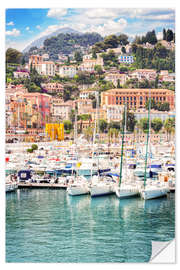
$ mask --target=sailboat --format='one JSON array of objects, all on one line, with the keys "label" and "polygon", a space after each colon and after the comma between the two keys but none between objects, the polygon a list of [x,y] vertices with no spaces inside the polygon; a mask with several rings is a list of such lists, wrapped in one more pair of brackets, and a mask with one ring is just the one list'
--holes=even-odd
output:
[{"label": "sailboat", "polygon": [[165,184],[156,180],[152,180],[147,182],[147,173],[146,175],[147,167],[148,149],[148,145],[150,134],[150,118],[151,102],[151,98],[149,93],[149,102],[148,119],[148,128],[146,145],[146,149],[145,164],[144,180],[144,184],[143,188],[140,189],[140,193],[141,197],[145,200],[153,199],[161,197],[166,196],[169,190],[168,190],[167,186],[163,185]]},{"label": "sailboat", "polygon": [[[99,164],[99,153],[98,154],[98,163],[98,170],[97,175],[92,176],[92,169],[91,172],[91,178],[90,193],[91,197],[95,197],[100,196],[109,195],[114,193],[114,183],[110,177],[106,176],[102,176],[100,175]],[[96,134],[96,122],[97,124],[97,134],[99,130],[99,95],[97,95],[97,101],[96,114],[96,118],[94,132],[93,141],[93,145],[92,158],[93,160],[94,152],[94,145]],[[99,144],[96,147],[99,148]],[[98,141],[99,143],[99,139],[98,137]],[[98,151],[98,153],[99,151],[97,148]]]},{"label": "sailboat", "polygon": [[116,196],[119,198],[125,198],[137,196],[139,195],[139,191],[137,186],[134,182],[130,181],[129,177],[127,177],[127,174],[125,175],[123,183],[122,182],[122,175],[123,157],[124,139],[124,135],[126,132],[126,127],[127,109],[125,104],[124,113],[124,121],[125,119],[123,126],[122,142],[121,149],[121,159],[120,168],[119,185],[115,188]]},{"label": "sailboat", "polygon": [[[75,175],[71,180],[68,185],[67,190],[68,195],[74,196],[81,195],[89,194],[89,186],[87,180],[84,176],[81,175],[80,177],[79,175],[77,176]],[[77,115],[75,115],[75,128],[74,139],[76,145],[77,137]],[[77,167],[76,174],[78,174],[78,169],[81,165],[81,163],[77,163],[76,166]],[[76,151],[77,149],[77,144],[76,146]]]}]

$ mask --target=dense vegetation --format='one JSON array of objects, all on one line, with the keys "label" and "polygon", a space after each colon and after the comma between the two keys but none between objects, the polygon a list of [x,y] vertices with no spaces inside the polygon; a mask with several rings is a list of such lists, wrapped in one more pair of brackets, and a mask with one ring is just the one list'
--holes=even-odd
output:
[{"label": "dense vegetation", "polygon": [[37,54],[39,54],[48,53],[51,60],[57,60],[58,58],[58,54],[63,54],[68,55],[74,52],[79,50],[78,45],[81,46],[86,47],[91,46],[98,42],[102,41],[104,39],[97,33],[87,33],[83,34],[69,33],[66,34],[62,33],[57,36],[49,38],[44,41],[44,45],[43,48],[39,49],[36,47],[31,48],[28,53],[25,53],[25,58],[27,62],[29,55],[31,55],[33,51]]},{"label": "dense vegetation", "polygon": [[132,48],[133,49],[133,53],[135,57],[135,62],[134,64],[136,68],[137,68],[146,69],[144,68],[151,69],[156,69],[157,71],[164,70],[168,70],[172,72],[176,71],[175,70],[175,51],[172,51],[167,49],[159,43],[157,43],[155,47],[153,49],[149,49],[143,48],[134,44]]}]

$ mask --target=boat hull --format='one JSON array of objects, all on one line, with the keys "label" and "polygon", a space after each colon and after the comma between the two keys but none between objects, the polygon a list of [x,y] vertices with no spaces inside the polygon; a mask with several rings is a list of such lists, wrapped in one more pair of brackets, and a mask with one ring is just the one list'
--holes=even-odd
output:
[{"label": "boat hull", "polygon": [[103,186],[92,186],[90,190],[90,193],[91,197],[103,196],[107,195],[114,194],[114,192],[111,186],[105,185],[106,186],[101,185]]},{"label": "boat hull", "polygon": [[144,200],[148,200],[162,197],[167,196],[168,190],[169,189],[163,188],[159,189],[145,190],[141,191],[141,196]]},{"label": "boat hull", "polygon": [[78,186],[70,186],[72,187],[68,187],[67,190],[68,195],[75,196],[89,194],[89,189],[88,187]]},{"label": "boat hull", "polygon": [[15,191],[18,187],[18,185],[16,184],[6,184],[6,192],[11,192]]},{"label": "boat hull", "polygon": [[138,190],[128,189],[118,189],[120,188],[116,189],[116,196],[119,198],[126,198],[139,196],[139,192]]}]

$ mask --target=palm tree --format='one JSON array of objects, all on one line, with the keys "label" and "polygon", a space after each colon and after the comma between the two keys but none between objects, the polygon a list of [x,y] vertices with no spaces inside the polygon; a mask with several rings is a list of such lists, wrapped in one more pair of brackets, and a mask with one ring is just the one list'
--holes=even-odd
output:
[{"label": "palm tree", "polygon": [[167,136],[167,141],[169,141],[171,137],[171,133],[175,133],[175,119],[171,118],[167,118],[164,123],[164,129],[166,130]]},{"label": "palm tree", "polygon": [[117,140],[119,136],[119,130],[115,128],[114,129],[114,130],[115,143],[117,143]]},{"label": "palm tree", "polygon": [[83,131],[84,134],[86,139],[89,141],[92,137],[93,135],[93,131],[92,127],[88,126],[90,127],[88,127],[85,129]]},{"label": "palm tree", "polygon": [[112,128],[111,127],[108,131],[108,137],[109,143],[112,143],[113,133],[114,135],[114,129]]}]

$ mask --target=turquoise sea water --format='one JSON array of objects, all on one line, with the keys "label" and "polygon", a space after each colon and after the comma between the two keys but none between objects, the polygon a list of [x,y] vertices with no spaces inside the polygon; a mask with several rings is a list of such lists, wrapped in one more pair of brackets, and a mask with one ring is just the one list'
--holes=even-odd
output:
[{"label": "turquoise sea water", "polygon": [[169,194],[168,198],[163,198],[144,202],[141,198],[119,200],[115,195],[96,198],[92,198],[86,195],[84,196],[72,197],[68,196],[65,190],[33,189],[24,189],[6,195],[6,262],[48,262],[52,263],[61,262],[148,262],[151,255],[151,241],[168,241],[175,237],[175,205],[174,194]]}]

